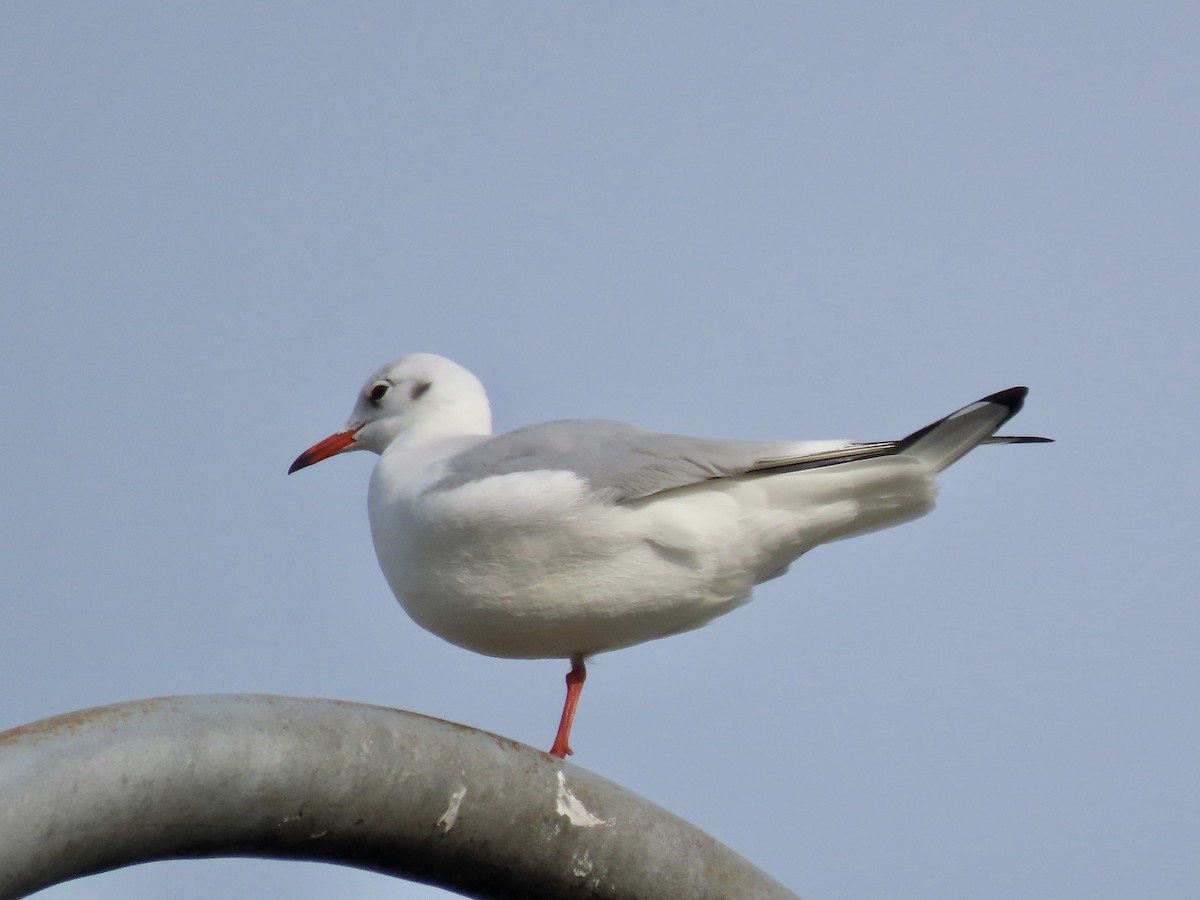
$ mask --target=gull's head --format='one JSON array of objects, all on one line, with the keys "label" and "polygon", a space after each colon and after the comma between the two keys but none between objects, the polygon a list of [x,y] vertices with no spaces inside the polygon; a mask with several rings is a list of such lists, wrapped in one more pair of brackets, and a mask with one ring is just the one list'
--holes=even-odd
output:
[{"label": "gull's head", "polygon": [[433,354],[418,353],[401,357],[380,368],[363,385],[345,427],[302,453],[289,468],[289,474],[339,453],[357,450],[367,450],[380,454],[401,435],[421,435],[432,439],[491,433],[491,413],[484,388],[473,374],[450,360]]}]

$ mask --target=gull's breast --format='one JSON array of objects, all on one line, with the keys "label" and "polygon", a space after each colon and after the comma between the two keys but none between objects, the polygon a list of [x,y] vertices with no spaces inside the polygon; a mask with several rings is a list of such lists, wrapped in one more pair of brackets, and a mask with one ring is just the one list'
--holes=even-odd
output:
[{"label": "gull's breast", "polygon": [[[498,475],[451,488],[372,498],[372,530],[378,559],[391,588],[408,614],[421,626],[451,642],[488,655],[524,657],[556,657],[591,653],[636,643],[697,626],[717,614],[728,601],[729,589],[714,590],[715,539],[702,537],[707,528],[690,528],[675,514],[668,528],[661,511],[621,506],[599,501],[582,478],[562,470]],[[732,593],[748,595],[749,582],[743,573]]]}]

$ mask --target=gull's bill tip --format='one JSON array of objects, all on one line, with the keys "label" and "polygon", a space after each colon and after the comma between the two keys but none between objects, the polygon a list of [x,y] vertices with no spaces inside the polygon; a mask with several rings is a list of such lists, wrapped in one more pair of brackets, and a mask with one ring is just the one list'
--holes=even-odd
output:
[{"label": "gull's bill tip", "polygon": [[355,427],[340,431],[326,438],[304,451],[289,467],[288,475],[337,454],[353,448],[359,428]]}]

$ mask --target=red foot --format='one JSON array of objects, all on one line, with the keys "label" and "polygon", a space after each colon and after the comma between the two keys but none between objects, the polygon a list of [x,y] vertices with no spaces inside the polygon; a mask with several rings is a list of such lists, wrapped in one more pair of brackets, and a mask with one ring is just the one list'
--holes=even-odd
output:
[{"label": "red foot", "polygon": [[571,729],[583,684],[586,678],[586,670],[582,656],[576,656],[571,659],[572,667],[566,678],[567,691],[564,707],[557,734],[549,753],[554,756],[562,758],[574,754],[568,743]]}]

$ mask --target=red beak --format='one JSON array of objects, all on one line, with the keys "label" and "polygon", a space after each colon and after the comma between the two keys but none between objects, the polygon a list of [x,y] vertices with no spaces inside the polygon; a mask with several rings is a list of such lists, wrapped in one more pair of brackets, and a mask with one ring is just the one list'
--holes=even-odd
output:
[{"label": "red beak", "polygon": [[291,465],[287,473],[290,474],[337,454],[352,448],[355,442],[357,432],[362,426],[357,426],[336,433],[317,443],[302,453]]}]

